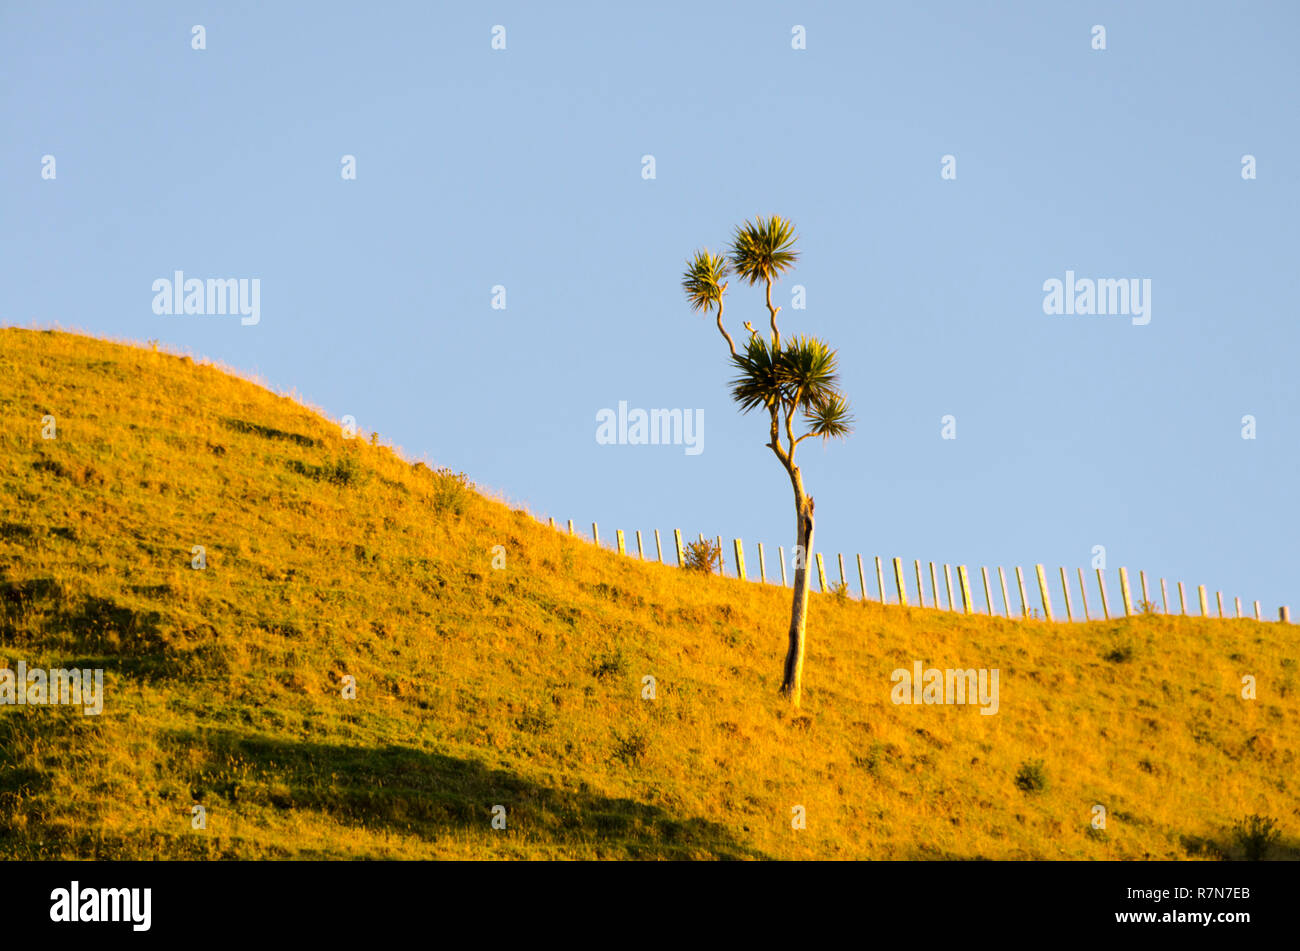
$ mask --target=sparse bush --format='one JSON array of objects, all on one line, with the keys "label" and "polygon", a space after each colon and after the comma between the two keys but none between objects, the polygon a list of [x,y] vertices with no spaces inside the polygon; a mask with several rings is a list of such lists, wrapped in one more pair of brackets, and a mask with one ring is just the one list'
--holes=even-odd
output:
[{"label": "sparse bush", "polygon": [[854,756],[853,760],[856,765],[862,768],[868,773],[874,776],[879,776],[880,772],[881,758],[884,751],[883,744],[877,742],[872,744],[865,756]]},{"label": "sparse bush", "polygon": [[1030,792],[1041,792],[1047,789],[1047,779],[1042,759],[1028,761],[1022,764],[1015,778],[1016,786],[1023,791]]},{"label": "sparse bush", "polygon": [[324,470],[324,479],[332,484],[341,485],[350,485],[360,480],[361,467],[355,460],[347,456],[340,456],[331,463],[327,464]]},{"label": "sparse bush", "polygon": [[1123,663],[1128,661],[1133,657],[1134,650],[1131,644],[1125,643],[1113,647],[1109,652],[1104,655],[1105,660],[1115,663]]},{"label": "sparse bush", "polygon": [[1157,606],[1152,602],[1148,600],[1140,600],[1136,608],[1140,614],[1146,615],[1150,615],[1159,613]]},{"label": "sparse bush", "polygon": [[839,582],[833,582],[831,585],[831,591],[837,603],[844,604],[849,600],[848,591],[848,584],[843,581]]},{"label": "sparse bush", "polygon": [[532,734],[543,734],[551,730],[554,724],[554,715],[543,706],[527,708],[516,720],[516,725],[522,732]]},{"label": "sparse bush", "polygon": [[616,746],[614,752],[615,757],[628,764],[640,762],[644,757],[648,747],[648,742],[645,736],[639,731],[633,730],[626,736],[616,735]]},{"label": "sparse bush", "polygon": [[592,663],[592,675],[600,681],[612,676],[620,676],[626,674],[629,669],[629,665],[620,648],[598,658]]},{"label": "sparse bush", "polygon": [[287,467],[291,470],[314,480],[341,486],[348,486],[360,481],[362,470],[359,464],[351,457],[341,456],[320,466],[307,464],[297,460],[290,460]]},{"label": "sparse bush", "polygon": [[717,571],[721,562],[721,549],[718,543],[705,540],[690,543],[686,546],[685,555],[685,568],[702,573],[711,574]]},{"label": "sparse bush", "polygon": [[1270,817],[1253,814],[1234,823],[1232,831],[1235,842],[1240,846],[1247,860],[1252,861],[1259,861],[1264,859],[1273,845],[1279,839],[1280,834],[1276,827],[1276,820]]},{"label": "sparse bush", "polygon": [[435,512],[457,515],[463,515],[473,492],[472,484],[465,473],[456,473],[448,468],[440,468],[432,473],[434,483],[433,506]]}]

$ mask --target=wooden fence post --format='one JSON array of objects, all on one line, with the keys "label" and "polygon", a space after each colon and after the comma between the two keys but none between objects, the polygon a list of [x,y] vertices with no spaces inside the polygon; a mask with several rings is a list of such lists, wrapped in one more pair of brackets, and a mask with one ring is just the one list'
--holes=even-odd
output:
[{"label": "wooden fence post", "polygon": [[1139,573],[1140,579],[1140,584],[1143,604],[1142,607],[1143,612],[1147,610],[1147,605],[1150,604],[1148,593],[1147,583],[1145,573],[1142,569]]},{"label": "wooden fence post", "polygon": [[1281,606],[1279,609],[1279,621],[1282,623],[1290,623],[1290,615],[1289,606]]},{"label": "wooden fence post", "polygon": [[655,528],[654,532],[658,562],[663,563],[663,554],[659,530]]},{"label": "wooden fence post", "polygon": [[781,573],[781,582],[783,587],[788,585],[783,546],[779,546],[778,550]]},{"label": "wooden fence post", "polygon": [[1122,599],[1126,616],[1130,616],[1134,614],[1131,600],[1130,589],[1126,567],[1120,567],[1119,571]]},{"label": "wooden fence post", "polygon": [[1073,617],[1068,575],[1065,568],[1061,565],[1060,571],[1067,614],[1067,621],[1073,622]]},{"label": "wooden fence post", "polygon": [[1096,571],[1103,611],[1103,617],[1108,620],[1109,618],[1109,609],[1104,577],[1104,570],[1099,568]]},{"label": "wooden fence post", "polygon": [[1166,581],[1163,577],[1160,580],[1160,584],[1162,596],[1163,613],[1167,614],[1169,613],[1168,600],[1168,595]]},{"label": "wooden fence post", "polygon": [[916,578],[918,601],[918,605],[925,608],[923,582],[923,578],[919,560],[914,560],[915,574]]},{"label": "wooden fence post", "polygon": [[863,601],[867,600],[865,585],[865,574],[861,554],[859,553],[856,557],[860,583],[861,596]]},{"label": "wooden fence post", "polygon": [[1239,620],[1242,616],[1242,612],[1241,601],[1240,597],[1235,597],[1234,600],[1235,600],[1236,616]]},{"label": "wooden fence post", "polygon": [[549,527],[553,529],[555,528],[555,522],[553,517],[550,517],[548,520]]},{"label": "wooden fence post", "polygon": [[725,562],[723,554],[723,549],[721,543],[721,536],[717,536],[716,541],[719,563],[719,575],[725,578]]},{"label": "wooden fence post", "polygon": [[937,609],[941,608],[941,602],[939,596],[939,590],[937,586],[937,579],[935,563],[929,561],[929,571],[932,589],[933,606]]},{"label": "wooden fence post", "polygon": [[568,518],[568,534],[573,535],[574,533],[573,520]]},{"label": "wooden fence post", "polygon": [[644,560],[644,555],[641,531],[637,529],[636,534],[638,554],[639,559]]},{"label": "wooden fence post", "polygon": [[826,592],[826,583],[823,559],[821,552],[816,552],[816,563],[820,589],[822,592]]},{"label": "wooden fence post", "polygon": [[837,554],[840,577],[840,583],[843,587],[847,595],[848,590],[842,553]]},{"label": "wooden fence post", "polygon": [[1007,586],[1004,569],[999,565],[998,572],[1000,585],[1003,598],[1005,616],[1009,619],[1011,617],[1009,605],[1008,591]]},{"label": "wooden fence post", "polygon": [[1028,605],[1022,570],[1020,566],[1016,566],[1015,570],[1019,592],[1022,613],[1021,617],[1028,617],[1029,613]]},{"label": "wooden fence post", "polygon": [[1216,591],[1216,598],[1219,618],[1221,619],[1224,617],[1222,591]]},{"label": "wooden fence post", "polygon": [[1049,590],[1047,586],[1043,564],[1036,564],[1036,569],[1037,579],[1039,584],[1044,612],[1046,620],[1050,622],[1054,620],[1053,616]]},{"label": "wooden fence post", "polygon": [[1201,614],[1202,617],[1208,617],[1208,602],[1206,588],[1204,585],[1198,585],[1198,595]]},{"label": "wooden fence post", "polygon": [[596,522],[592,522],[593,530],[593,541],[595,545],[599,546],[598,527]]},{"label": "wooden fence post", "polygon": [[1082,568],[1078,568],[1077,573],[1080,589],[1080,593],[1082,609],[1082,621],[1089,621],[1089,612],[1086,595],[1086,587],[1085,580]]},{"label": "wooden fence post", "polygon": [[893,564],[899,603],[902,606],[907,606],[908,602],[902,566],[901,558],[895,557],[893,560]]},{"label": "wooden fence post", "polygon": [[887,603],[884,587],[882,562],[880,556],[875,556],[875,567],[878,589],[879,600],[882,605]]},{"label": "wooden fence post", "polygon": [[974,613],[973,600],[967,568],[964,564],[958,567],[958,579],[962,597],[963,609],[963,613],[968,614]]},{"label": "wooden fence post", "polygon": [[760,566],[760,577],[762,583],[766,583],[765,560],[764,548],[763,543],[759,542],[758,545],[758,551]]},{"label": "wooden fence post", "polygon": [[1184,587],[1183,582],[1179,581],[1178,584],[1178,588],[1180,608],[1181,614],[1185,616],[1187,613]]},{"label": "wooden fence post", "polygon": [[674,529],[674,538],[678,567],[684,567],[684,553],[680,529]]},{"label": "wooden fence post", "polygon": [[951,572],[951,566],[945,562],[944,567],[945,584],[948,606],[948,610],[955,611],[955,605]]},{"label": "wooden fence post", "polygon": [[741,539],[738,538],[734,540],[734,552],[738,578],[743,581],[747,580],[746,575],[743,551],[743,544]]},{"label": "wooden fence post", "polygon": [[986,597],[986,606],[989,617],[993,616],[994,611],[991,599],[991,594],[989,576],[986,566],[981,566],[981,570],[983,583],[984,592]]},{"label": "wooden fence post", "polygon": [[622,555],[626,554],[625,546],[624,531],[622,530],[616,530],[616,541],[618,554]]},{"label": "wooden fence post", "polygon": [[1256,621],[1261,621],[1261,607],[1260,603],[1257,599],[1254,603],[1254,613]]}]

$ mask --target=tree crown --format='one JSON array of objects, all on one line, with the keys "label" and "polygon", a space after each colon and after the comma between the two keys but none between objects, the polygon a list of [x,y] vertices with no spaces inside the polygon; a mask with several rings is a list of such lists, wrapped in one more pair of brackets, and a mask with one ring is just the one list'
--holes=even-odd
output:
[{"label": "tree crown", "polygon": [[777,215],[766,218],[759,216],[752,222],[748,221],[736,228],[729,253],[730,262],[738,277],[752,285],[761,280],[770,283],[795,264],[799,254],[794,248],[796,237],[793,224]]},{"label": "tree crown", "polygon": [[[795,247],[796,236],[793,224],[777,215],[766,218],[760,216],[737,227],[727,255],[716,255],[704,248],[689,259],[681,282],[692,310],[708,313],[716,307],[718,328],[727,342],[737,374],[731,382],[731,394],[744,414],[762,407],[771,418],[771,446],[783,463],[792,468],[795,447],[806,437],[843,438],[852,432],[853,421],[846,398],[839,388],[837,352],[821,339],[800,335],[782,342],[776,318],[780,309],[771,303],[771,285],[780,275],[794,266],[799,254]],[[747,320],[743,325],[751,336],[739,352],[723,324],[723,307],[727,276],[733,273],[751,285],[763,280],[767,285],[767,302],[772,331],[770,339],[759,334]],[[800,413],[809,430],[796,438],[793,431],[793,418]],[[787,443],[782,447],[778,427],[783,421]]]}]

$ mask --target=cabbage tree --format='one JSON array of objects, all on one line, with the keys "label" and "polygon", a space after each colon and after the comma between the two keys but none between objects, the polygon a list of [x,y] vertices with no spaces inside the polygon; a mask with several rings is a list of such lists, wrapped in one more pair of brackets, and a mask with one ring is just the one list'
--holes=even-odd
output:
[{"label": "cabbage tree", "polygon": [[[736,229],[727,253],[716,255],[704,248],[689,259],[681,282],[692,310],[707,314],[715,310],[717,326],[728,347],[735,375],[730,392],[743,414],[758,410],[768,417],[768,445],[788,475],[793,490],[796,525],[793,601],[781,691],[796,707],[800,704],[809,588],[808,570],[813,558],[814,500],[807,492],[795,457],[798,446],[807,438],[846,438],[853,424],[847,400],[839,388],[836,352],[820,339],[803,336],[782,337],[776,318],[781,308],[772,304],[772,286],[799,258],[793,224],[777,216],[747,221]],[[759,333],[748,320],[742,324],[748,335],[739,348],[723,322],[725,296],[731,275],[741,283],[764,284],[770,329]]]}]

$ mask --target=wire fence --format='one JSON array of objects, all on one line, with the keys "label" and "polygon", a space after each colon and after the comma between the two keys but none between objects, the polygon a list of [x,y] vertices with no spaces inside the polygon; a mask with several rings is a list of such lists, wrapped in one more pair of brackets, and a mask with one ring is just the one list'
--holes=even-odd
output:
[{"label": "wire fence", "polygon": [[[1180,581],[1176,582],[1176,610],[1171,610],[1170,587],[1165,578],[1157,578],[1159,601],[1145,571],[1137,572],[1138,589],[1134,590],[1126,566],[1117,570],[1119,601],[1112,605],[1104,568],[1076,570],[1077,587],[1072,588],[1072,576],[1064,566],[1052,574],[1041,563],[1033,566],[1038,596],[1031,601],[1022,567],[1013,567],[1018,608],[1015,612],[1004,567],[996,566],[996,585],[987,566],[979,569],[983,598],[982,611],[967,566],[957,564],[955,585],[952,564],[928,562],[928,573],[916,559],[909,574],[901,558],[889,559],[892,578],[886,583],[885,558],[873,556],[875,597],[868,594],[868,574],[861,554],[855,554],[860,599],[908,606],[914,594],[916,606],[972,614],[999,615],[996,605],[1000,594],[1001,616],[1072,622],[1149,613],[1189,615],[1188,588]],[[1190,616],[1263,619],[1260,600],[1253,601],[1251,613],[1244,612],[1242,598],[1234,596],[1226,610],[1222,591],[1215,591],[1213,614],[1206,585],[1195,588],[1197,612]],[[821,592],[851,594],[850,578],[846,574],[844,554],[837,554],[839,582],[828,582],[823,552],[814,553],[814,572]],[[741,581],[748,581],[743,540],[735,538],[731,547],[731,570]],[[680,529],[672,529],[673,553],[677,567],[686,567],[687,551]],[[765,546],[757,543],[758,573],[755,583],[777,583],[775,574],[769,581]],[[790,585],[784,546],[777,547],[780,585]],[[728,576],[727,562],[720,535],[715,537],[719,575]],[[654,560],[668,565],[660,532],[654,529]],[[631,557],[624,531],[615,531],[617,553]],[[648,561],[642,532],[634,531],[637,558]],[[1088,578],[1095,572],[1095,582],[1096,610],[1089,605]],[[1051,581],[1057,580],[1065,617],[1059,614]],[[1278,607],[1278,621],[1290,624],[1289,606]],[[592,523],[592,542],[600,547],[599,525]],[[567,534],[575,535],[573,520],[567,520]],[[791,567],[798,567],[797,552],[792,552]],[[931,589],[927,600],[925,588],[927,575]],[[553,517],[547,523],[558,530]],[[708,543],[702,533],[698,541]]]}]

